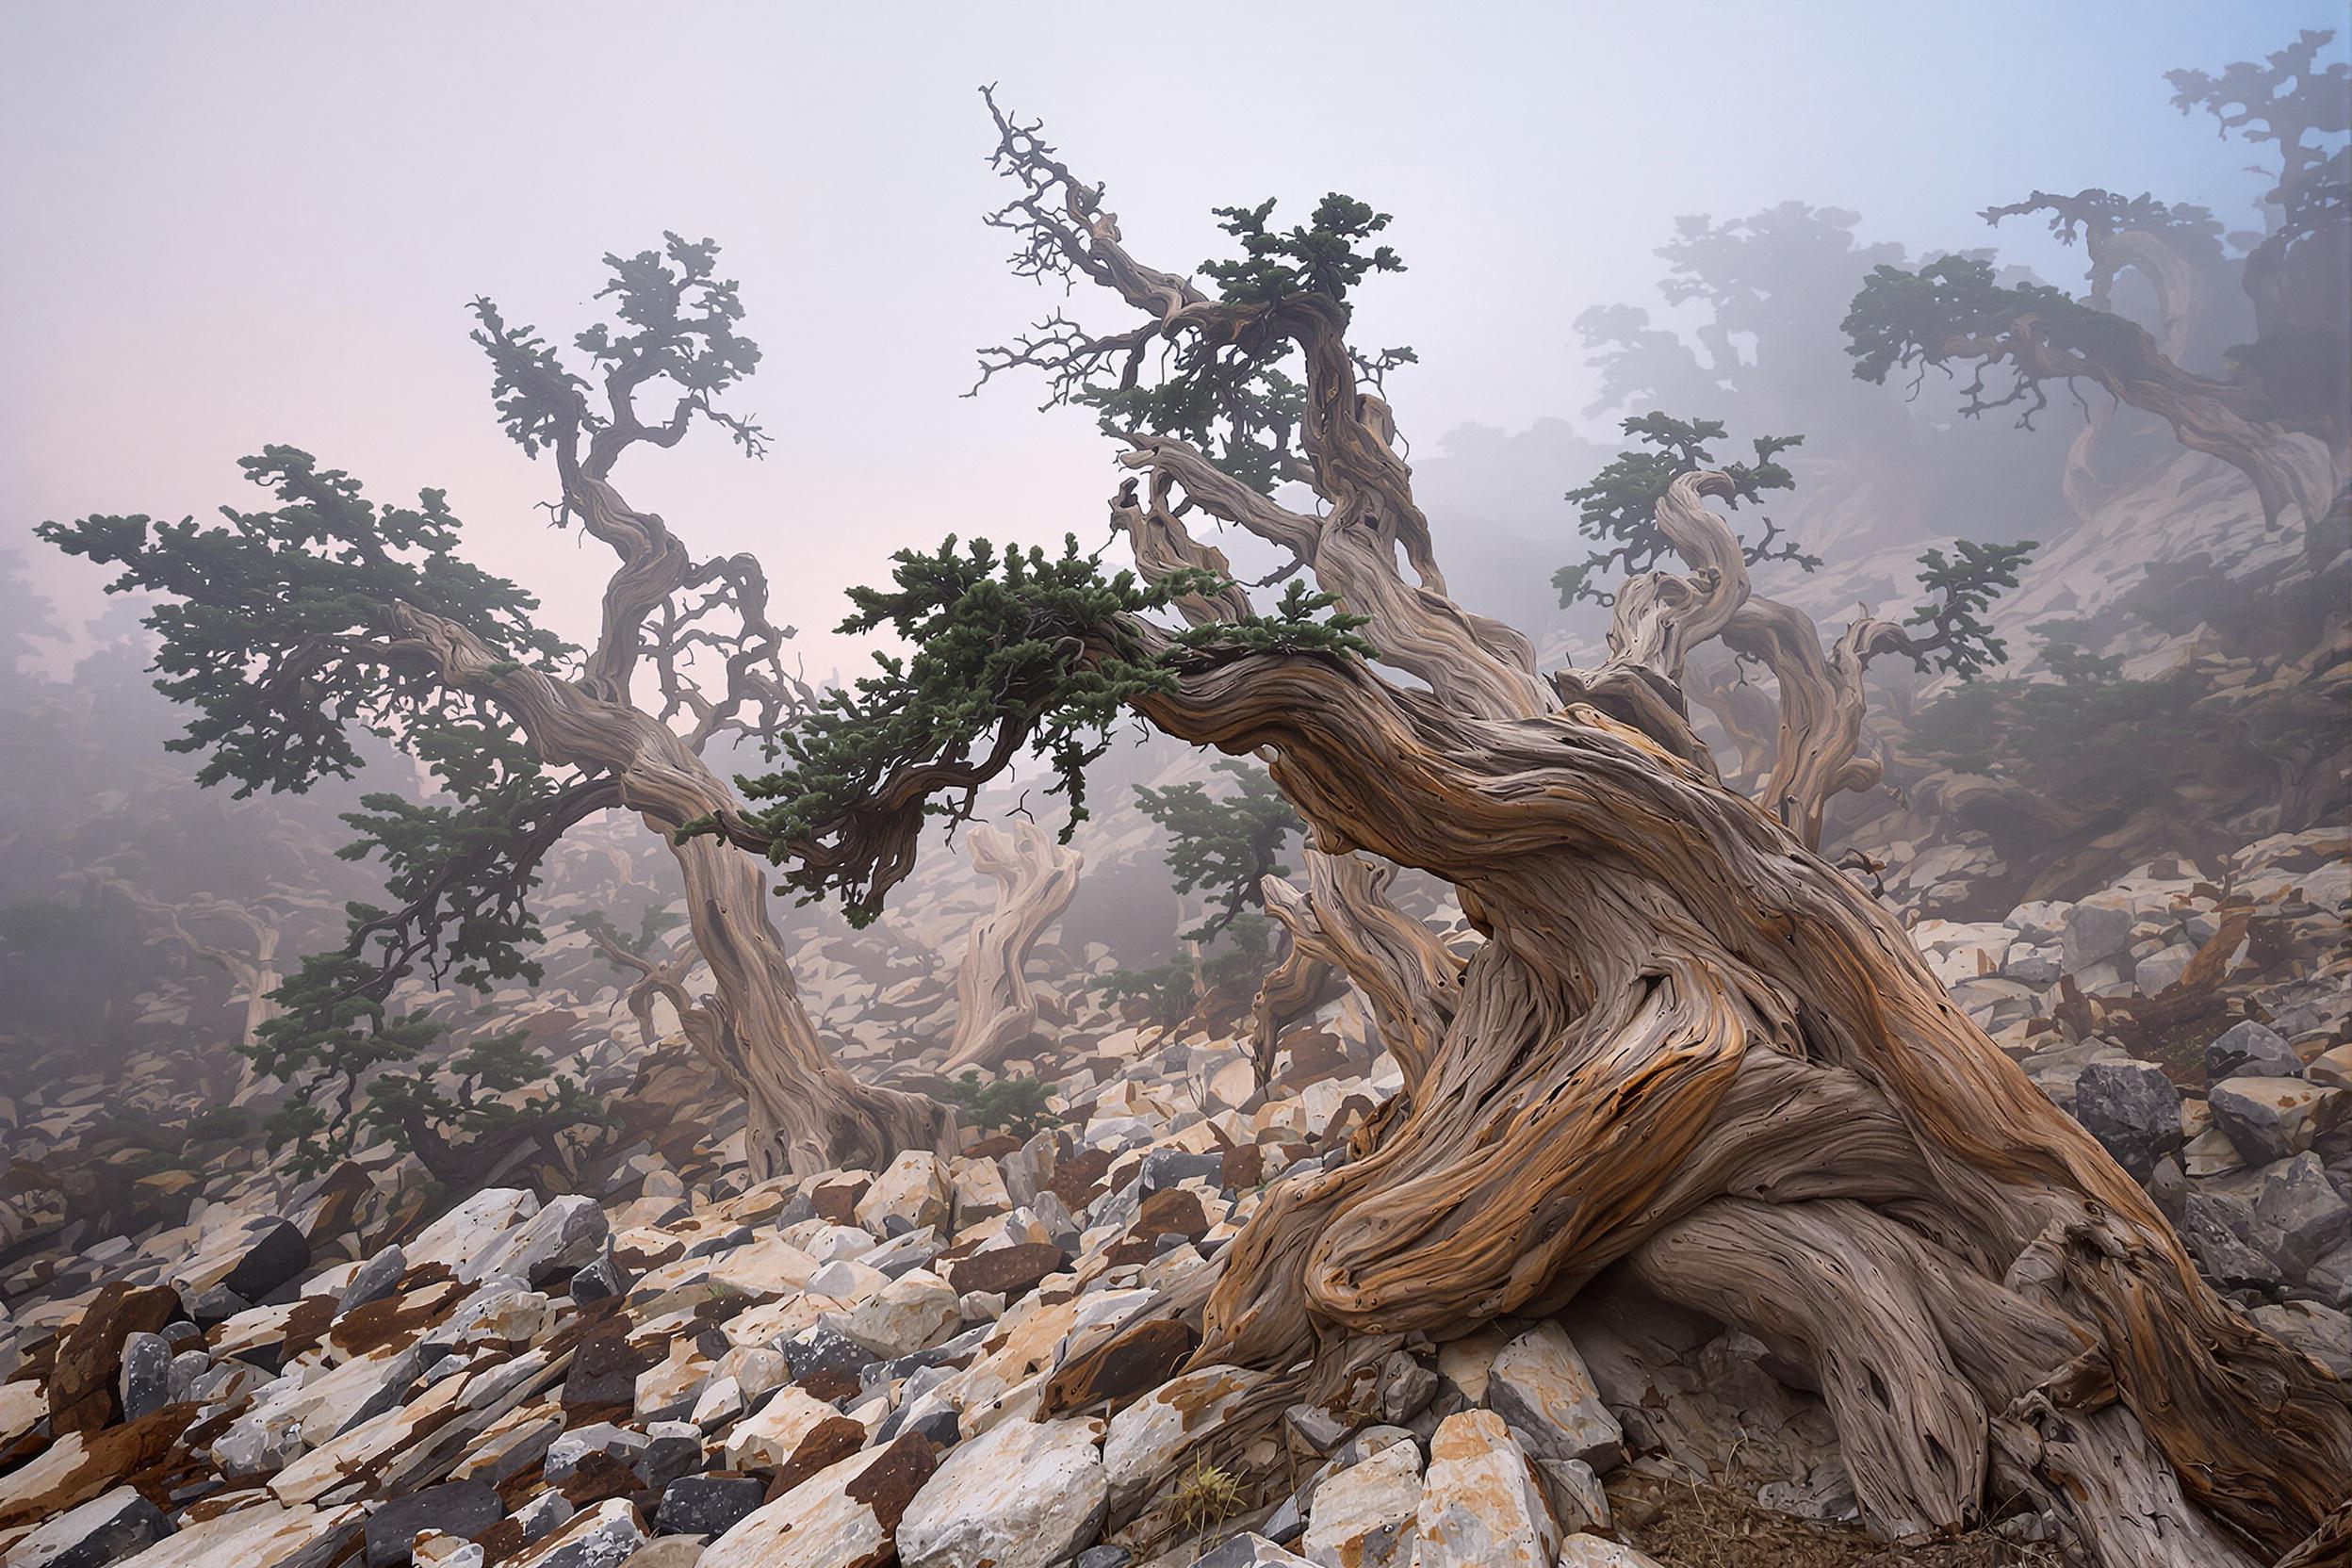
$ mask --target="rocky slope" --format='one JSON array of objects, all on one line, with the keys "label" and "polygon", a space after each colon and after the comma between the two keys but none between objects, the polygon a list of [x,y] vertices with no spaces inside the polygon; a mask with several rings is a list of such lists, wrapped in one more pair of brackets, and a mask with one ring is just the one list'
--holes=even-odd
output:
[{"label": "rocky slope", "polygon": [[[1174,1376],[1190,1345],[1182,1334],[1133,1337],[1108,1361],[1086,1357],[1160,1294],[1194,1287],[1274,1180],[1347,1157],[1347,1139],[1398,1082],[1352,997],[1292,1030],[1282,1077],[1261,1093],[1232,1031],[1121,1028],[1070,990],[1047,1128],[1026,1138],[974,1133],[960,1155],[747,1186],[725,1133],[685,1126],[604,1164],[596,1187],[543,1200],[518,1186],[485,1189],[428,1219],[359,1164],[289,1190],[254,1165],[203,1174],[181,1222],[23,1255],[13,1268],[0,1408],[0,1544],[23,1568],[178,1564],[707,1568],[1053,1568],[1071,1564],[1642,1564],[1640,1546],[1707,1486],[1829,1530],[1855,1517],[1834,1431],[1806,1375],[1757,1342],[1602,1282],[1558,1320],[1501,1323],[1442,1346],[1408,1337],[1356,1343],[1344,1409],[1287,1404],[1261,1375],[1214,1366]],[[1961,1003],[2161,1198],[2208,1271],[2271,1331],[2352,1374],[2352,1051],[2343,922],[2352,899],[2352,835],[2278,836],[2212,867],[2158,863],[2077,903],[2026,905],[1997,923],[1921,922],[1915,936]],[[825,1010],[860,1019],[853,1055],[940,1033],[937,978],[877,983],[844,952],[812,954],[808,984]],[[14,1129],[20,1154],[90,1109],[68,1092]],[[2056,1552],[2045,1519],[2004,1518],[1986,1549]],[[910,933],[972,915],[969,888],[906,909]],[[629,1054],[613,1033],[581,1050]]]}]

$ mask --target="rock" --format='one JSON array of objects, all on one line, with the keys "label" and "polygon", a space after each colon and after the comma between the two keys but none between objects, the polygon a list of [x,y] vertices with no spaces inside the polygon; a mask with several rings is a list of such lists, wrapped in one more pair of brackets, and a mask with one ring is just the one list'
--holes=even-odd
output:
[{"label": "rock", "polygon": [[1530,1456],[1541,1458],[1582,1461],[1604,1475],[1624,1459],[1623,1431],[1602,1401],[1587,1367],[1563,1329],[1547,1322],[1513,1339],[1494,1360],[1488,1379],[1487,1405],[1506,1420]]},{"label": "rock", "polygon": [[698,1561],[698,1568],[841,1568],[846,1564],[888,1562],[902,1516],[935,1469],[936,1458],[927,1441],[908,1433],[879,1451],[858,1451],[823,1469],[737,1523],[709,1546]]},{"label": "rock", "polygon": [[536,1287],[557,1274],[577,1271],[597,1261],[604,1251],[611,1227],[601,1207],[591,1198],[564,1195],[552,1200],[518,1228],[502,1233],[455,1269],[459,1279],[470,1283],[495,1274],[512,1275]]},{"label": "rock", "polygon": [[760,1507],[765,1494],[765,1483],[755,1478],[731,1475],[684,1476],[670,1481],[662,1493],[654,1526],[661,1534],[711,1536],[722,1534]]},{"label": "rock", "polygon": [[412,1544],[418,1534],[430,1530],[473,1542],[506,1516],[506,1510],[496,1490],[479,1480],[446,1482],[388,1500],[368,1516],[365,1529],[365,1561],[368,1568],[395,1568],[411,1560]]},{"label": "rock", "polygon": [[546,1455],[544,1476],[550,1484],[561,1482],[576,1472],[591,1453],[599,1454],[626,1467],[633,1467],[644,1453],[649,1440],[643,1434],[605,1422],[595,1422],[566,1430],[553,1442]]},{"label": "rock", "polygon": [[836,1318],[836,1326],[851,1339],[884,1359],[901,1356],[927,1348],[953,1334],[961,1322],[956,1290],[925,1268],[889,1282],[880,1290]]},{"label": "rock", "polygon": [[488,1249],[503,1232],[538,1213],[538,1199],[528,1190],[517,1188],[487,1188],[478,1191],[436,1219],[404,1247],[412,1267],[438,1264],[455,1273],[461,1266]]},{"label": "rock", "polygon": [[2319,1156],[2308,1152],[2270,1168],[2264,1174],[2263,1186],[2253,1206],[2253,1230],[2247,1239],[2278,1263],[2289,1280],[2301,1280],[2322,1256],[2352,1236],[2352,1209],[2331,1184]]},{"label": "rock", "polygon": [[247,1300],[259,1301],[302,1273],[312,1261],[309,1245],[302,1231],[286,1219],[272,1218],[256,1225],[247,1236],[240,1258],[220,1282],[225,1288]]},{"label": "rock", "polygon": [[1580,1533],[1564,1538],[1557,1560],[1557,1568],[1661,1568],[1655,1560],[1630,1547],[1594,1535]]},{"label": "rock", "polygon": [[2245,1164],[2244,1158],[2223,1132],[2218,1127],[2208,1127],[2202,1132],[2192,1135],[2181,1150],[2180,1161],[2185,1176],[2194,1180],[2221,1175],[2242,1168]]},{"label": "rock", "polygon": [[512,1516],[526,1545],[536,1544],[568,1523],[579,1512],[576,1507],[562,1492],[547,1492],[533,1498],[514,1511]]},{"label": "rock", "polygon": [[1421,1458],[1415,1444],[1405,1442],[1390,1445],[1365,1460],[1323,1478],[1315,1488],[1307,1528],[1300,1542],[1304,1557],[1319,1568],[1383,1568],[1409,1563],[1413,1547],[1415,1522],[1422,1498]]},{"label": "rock", "polygon": [[2135,1179],[2144,1184],[2151,1179],[2157,1160],[2182,1146],[2180,1095],[2159,1067],[2143,1061],[2099,1061],[2085,1065],[2077,1082],[2074,1110],[2077,1119]]},{"label": "rock", "polygon": [[1439,1381],[1437,1373],[1408,1351],[1400,1349],[1390,1353],[1381,1364],[1377,1389],[1380,1420],[1389,1424],[1403,1425],[1426,1408],[1436,1394]]},{"label": "rock", "polygon": [[1233,1367],[1209,1365],[1170,1379],[1112,1417],[1102,1444],[1102,1457],[1109,1491],[1109,1520],[1112,1528],[1122,1527],[1142,1504],[1152,1480],[1184,1443],[1212,1430],[1250,1392],[1266,1380],[1263,1373]]},{"label": "rock", "polygon": [[1310,1561],[1254,1533],[1244,1533],[1229,1539],[1194,1560],[1191,1568],[1312,1568]]},{"label": "rock", "polygon": [[1042,1422],[1009,1418],[953,1451],[914,1497],[897,1526],[896,1540],[904,1568],[1051,1568],[1090,1544],[1102,1527],[1110,1490],[1099,1450],[1105,1424],[1094,1419],[1059,1419]]},{"label": "rock", "polygon": [[1578,1461],[1544,1460],[1535,1462],[1555,1517],[1564,1533],[1607,1529],[1610,1523],[1610,1510],[1604,1485],[1590,1465]]},{"label": "rock", "polygon": [[556,1533],[521,1557],[508,1560],[513,1568],[619,1568],[648,1542],[643,1520],[632,1503],[623,1498],[611,1498],[575,1515]]},{"label": "rock", "polygon": [[399,1245],[390,1245],[372,1255],[349,1281],[337,1299],[334,1315],[338,1319],[354,1309],[391,1297],[409,1267],[404,1250]]},{"label": "rock", "polygon": [[2072,906],[2064,918],[2062,943],[2066,966],[2069,972],[2080,972],[2129,951],[2136,917],[2130,906],[2086,900]]},{"label": "rock", "polygon": [[625,1294],[629,1287],[629,1278],[620,1267],[611,1252],[607,1250],[573,1275],[568,1287],[572,1301],[581,1305]]},{"label": "rock", "polygon": [[127,1336],[122,1346],[118,1392],[124,1421],[136,1421],[161,1409],[171,1398],[172,1354],[170,1343],[157,1333],[137,1332]]},{"label": "rock", "polygon": [[2325,1303],[2341,1310],[2352,1307],[2352,1239],[2347,1239],[2312,1265],[2306,1276],[2305,1284]]},{"label": "rock", "polygon": [[1002,1294],[1009,1300],[1028,1293],[1048,1276],[1066,1267],[1070,1260],[1061,1250],[1048,1243],[1023,1243],[977,1252],[951,1263],[948,1267],[948,1280],[958,1295],[978,1292]]},{"label": "rock", "polygon": [[822,1323],[782,1343],[779,1348],[785,1357],[791,1377],[801,1383],[827,1374],[849,1374],[853,1379],[861,1369],[880,1358],[833,1326]]},{"label": "rock", "polygon": [[2251,1228],[2251,1210],[2241,1212],[2223,1197],[2208,1190],[2192,1190],[2185,1202],[2180,1231],[2203,1274],[2223,1286],[2275,1289],[2281,1280],[2279,1267],[2248,1242],[2241,1232]]},{"label": "rock", "polygon": [[781,1388],[752,1416],[736,1424],[725,1440],[725,1456],[728,1466],[739,1469],[756,1466],[779,1467],[789,1461],[807,1436],[822,1423],[840,1418],[841,1413],[832,1405],[792,1384]]},{"label": "rock", "polygon": [[2319,1134],[2336,1120],[2347,1092],[2313,1085],[2300,1078],[2239,1075],[2213,1086],[2207,1098],[2217,1127],[2250,1166],[2264,1167],[2310,1149]]},{"label": "rock", "polygon": [[2352,1379],[2352,1317],[2342,1311],[2310,1302],[2297,1300],[2255,1307],[2248,1315],[2269,1334],[2328,1366],[2339,1380]]},{"label": "rock", "polygon": [[122,1348],[133,1334],[155,1332],[180,1315],[179,1296],[168,1286],[135,1286],[117,1282],[101,1287],[78,1320],[60,1335],[49,1380],[50,1432],[53,1439],[74,1432],[93,1431],[111,1425],[120,1418],[120,1377]]},{"label": "rock", "polygon": [[2206,1046],[2205,1061],[2209,1082],[2215,1083],[2233,1077],[2246,1076],[2279,1078],[2302,1076],[2304,1070],[2300,1057],[2284,1037],[2262,1023],[2248,1020],[2236,1023]]},{"label": "rock", "polygon": [[1418,1568],[1552,1568],[1560,1534],[1532,1464],[1501,1417],[1491,1411],[1476,1410],[1455,1413],[1440,1423],[1430,1440],[1429,1458],[1415,1516],[1409,1563]]},{"label": "rock", "polygon": [[656,1421],[647,1428],[645,1446],[631,1467],[648,1490],[660,1491],[678,1478],[700,1468],[705,1458],[701,1429],[691,1423],[678,1421]]},{"label": "rock", "polygon": [[908,1230],[928,1226],[944,1226],[949,1220],[952,1189],[937,1156],[927,1152],[908,1150],[899,1154],[874,1181],[854,1208],[858,1224],[877,1236],[890,1231],[892,1220]]},{"label": "rock", "polygon": [[138,1553],[172,1533],[172,1520],[133,1488],[123,1485],[59,1513],[15,1542],[6,1557],[10,1568],[103,1568]]},{"label": "rock", "polygon": [[2304,1076],[2311,1082],[2329,1087],[2352,1090],[2352,1043],[2333,1047],[2318,1055],[2304,1068]]}]

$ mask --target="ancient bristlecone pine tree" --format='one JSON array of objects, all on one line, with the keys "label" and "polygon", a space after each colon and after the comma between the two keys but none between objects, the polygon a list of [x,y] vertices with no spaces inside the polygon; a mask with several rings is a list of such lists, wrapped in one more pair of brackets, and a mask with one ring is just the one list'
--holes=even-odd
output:
[{"label": "ancient bristlecone pine tree", "polygon": [[[1097,407],[1138,482],[1120,498],[1147,580],[1105,575],[1086,557],[956,547],[900,556],[893,591],[860,591],[862,621],[920,640],[928,659],[860,683],[764,791],[774,806],[716,829],[780,858],[797,886],[838,893],[863,919],[906,871],[925,809],[970,812],[972,785],[1035,745],[1073,789],[1104,727],[1129,710],[1181,740],[1263,759],[1327,856],[1371,855],[1444,878],[1484,939],[1467,964],[1391,963],[1385,1023],[1408,1086],[1334,1168],[1279,1184],[1227,1251],[1200,1312],[1199,1361],[1265,1367],[1289,1388],[1344,1362],[1348,1336],[1416,1330],[1446,1338],[1495,1316],[1553,1312],[1607,1267],[1782,1347],[1815,1369],[1869,1523],[1890,1536],[1957,1526],[2020,1492],[2059,1513],[2097,1560],[2113,1567],[2267,1560],[2304,1538],[2344,1498],[2352,1458],[2352,1393],[2215,1296],[2146,1193],[1952,1005],[1895,920],[1773,811],[1724,787],[1685,716],[1683,655],[1733,627],[1754,601],[1707,472],[1675,480],[1656,519],[1689,570],[1653,569],[1617,594],[1610,656],[1598,669],[1544,673],[1527,638],[1453,601],[1374,375],[1404,355],[1360,356],[1347,342],[1352,286],[1400,263],[1364,243],[1387,219],[1340,196],[1288,232],[1270,229],[1266,205],[1222,213],[1245,257],[1202,268],[1207,286],[1138,261],[1111,213],[1029,125],[999,114],[997,163],[1018,189],[995,222],[1017,237],[1019,271],[1098,288],[1135,314],[1127,328],[1094,332],[1061,313],[986,364],[1047,376],[1056,399]],[[1206,517],[1285,550],[1315,581],[1260,615],[1186,525]],[[898,724],[911,705],[951,720],[916,737]],[[854,800],[825,781],[847,772],[884,781]],[[1271,498],[1285,479],[1312,488],[1313,511]]]},{"label": "ancient bristlecone pine tree", "polygon": [[[413,509],[376,507],[351,478],[280,446],[243,465],[278,504],[208,528],[105,515],[41,530],[61,548],[122,569],[116,587],[156,595],[162,690],[196,711],[180,747],[207,754],[203,781],[293,791],[357,765],[354,727],[391,738],[433,769],[451,807],[370,795],[359,852],[382,856],[397,909],[359,911],[343,950],[311,957],[277,995],[283,1015],[261,1027],[260,1064],[300,1090],[280,1123],[314,1160],[335,1157],[357,1132],[352,1091],[384,1064],[415,1060],[432,1031],[388,1011],[396,986],[416,973],[477,985],[537,973],[527,951],[541,934],[527,904],[543,858],[571,828],[600,810],[629,810],[674,844],[694,950],[709,966],[716,990],[696,1002],[672,989],[687,1037],[749,1106],[748,1157],[756,1174],[885,1163],[902,1149],[939,1146],[952,1117],[929,1098],[861,1084],[833,1062],[801,1004],[756,860],[679,830],[739,804],[701,754],[722,736],[771,740],[814,695],[787,669],[761,565],[747,554],[697,561],[658,515],[630,507],[612,476],[631,449],[674,447],[697,421],[718,424],[756,456],[761,431],[716,403],[757,362],[734,284],[715,275],[716,247],[670,237],[664,251],[608,257],[614,318],[576,337],[583,377],[530,328],[510,327],[488,301],[474,306],[502,425],[531,456],[551,455],[562,486],[553,520],[579,527],[615,554],[595,646],[581,653],[535,626],[531,596],[456,557],[458,523],[433,490]],[[576,1122],[583,1108],[567,1099],[548,1111]]]}]

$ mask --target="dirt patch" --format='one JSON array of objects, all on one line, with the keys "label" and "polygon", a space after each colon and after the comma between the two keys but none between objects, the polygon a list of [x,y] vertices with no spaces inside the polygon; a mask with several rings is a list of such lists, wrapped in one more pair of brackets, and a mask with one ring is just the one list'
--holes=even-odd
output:
[{"label": "dirt patch", "polygon": [[1625,1539],[1667,1568],[2066,1568],[2066,1560],[2053,1544],[2022,1544],[1987,1528],[1936,1542],[1891,1544],[1873,1539],[1858,1527],[1812,1525],[1765,1508],[1742,1495],[1708,1486],[1639,1481],[1609,1494]]}]

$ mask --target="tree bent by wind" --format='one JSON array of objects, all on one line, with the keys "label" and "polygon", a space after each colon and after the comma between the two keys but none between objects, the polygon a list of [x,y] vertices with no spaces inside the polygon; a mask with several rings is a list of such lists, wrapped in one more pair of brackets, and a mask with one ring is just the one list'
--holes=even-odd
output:
[{"label": "tree bent by wind", "polygon": [[[528,456],[550,458],[560,481],[555,524],[579,527],[614,554],[593,647],[572,649],[537,624],[532,596],[458,556],[459,523],[436,490],[410,508],[375,505],[354,479],[288,447],[271,447],[241,466],[274,503],[207,526],[99,514],[39,531],[60,548],[121,569],[112,588],[157,595],[158,687],[194,714],[175,748],[204,755],[203,783],[294,792],[358,766],[357,730],[392,740],[433,773],[447,803],[369,795],[350,857],[381,858],[394,907],[354,906],[345,945],[309,957],[277,992],[279,1015],[260,1027],[259,1065],[296,1086],[276,1129],[314,1162],[339,1154],[370,1124],[421,1148],[470,1123],[405,1067],[420,1057],[437,1031],[396,1011],[398,988],[412,978],[479,988],[538,973],[529,951],[543,936],[530,903],[543,859],[571,829],[601,810],[631,811],[674,845],[694,947],[710,968],[715,990],[696,1001],[673,991],[686,1037],[748,1106],[748,1160],[757,1175],[885,1163],[901,1149],[940,1145],[953,1115],[929,1098],[860,1083],[832,1060],[801,1003],[756,860],[679,829],[739,806],[702,753],[721,738],[769,742],[813,700],[782,656],[791,630],[770,620],[766,575],[749,554],[697,559],[658,514],[629,505],[613,476],[631,450],[675,447],[696,425],[716,425],[756,457],[764,433],[720,401],[758,363],[735,284],[716,275],[716,246],[671,236],[662,250],[607,258],[612,320],[577,335],[570,356],[479,300],[473,338],[491,361],[497,415]],[[577,1090],[559,1089],[545,1107],[551,1128],[581,1120]],[[370,1100],[389,1073],[404,1087]],[[527,1072],[501,1061],[500,1082]]]},{"label": "tree bent by wind", "polygon": [[[701,825],[776,858],[787,879],[869,920],[907,868],[925,812],[970,813],[976,786],[1035,751],[1081,801],[1085,764],[1128,712],[1184,742],[1261,759],[1325,856],[1370,855],[1446,880],[1484,941],[1463,966],[1390,956],[1373,975],[1404,1085],[1334,1168],[1278,1184],[1218,1261],[1213,1285],[1152,1310],[1199,1314],[1199,1362],[1266,1368],[1286,1400],[1344,1366],[1348,1337],[1419,1330],[1445,1338],[1494,1317],[1555,1312],[1605,1268],[1792,1350],[1814,1366],[1869,1523],[1889,1536],[1960,1527],[2020,1493],[2057,1513],[2095,1560],[2113,1566],[2268,1560],[2308,1536],[2343,1499],[2352,1450],[2352,1394],[2216,1297],[2145,1191],[1954,1007],[1894,920],[1776,811],[1726,788],[1686,717],[1684,653],[1733,626],[1753,596],[1736,537],[1706,502],[1729,483],[1711,470],[1674,478],[1654,517],[1673,555],[1616,592],[1609,658],[1592,670],[1541,671],[1528,638],[1454,601],[1375,375],[1393,356],[1358,354],[1348,339],[1356,286],[1403,264],[1374,240],[1387,218],[1341,196],[1285,231],[1262,205],[1219,214],[1243,256],[1180,275],[1139,259],[1103,200],[1029,123],[996,110],[996,163],[1015,192],[992,221],[1015,237],[1017,272],[1107,296],[1128,323],[1098,332],[1064,310],[984,361],[987,375],[1041,374],[1054,401],[1095,408],[1135,482],[1120,493],[1142,574],[1107,574],[1075,548],[1001,555],[977,544],[901,553],[890,589],[858,591],[857,625],[889,627],[925,651],[833,696],[745,815]],[[1234,584],[1200,524],[1241,529],[1289,554],[1300,574],[1268,614]],[[1311,512],[1278,503],[1275,483],[1298,476],[1314,491]]]}]

